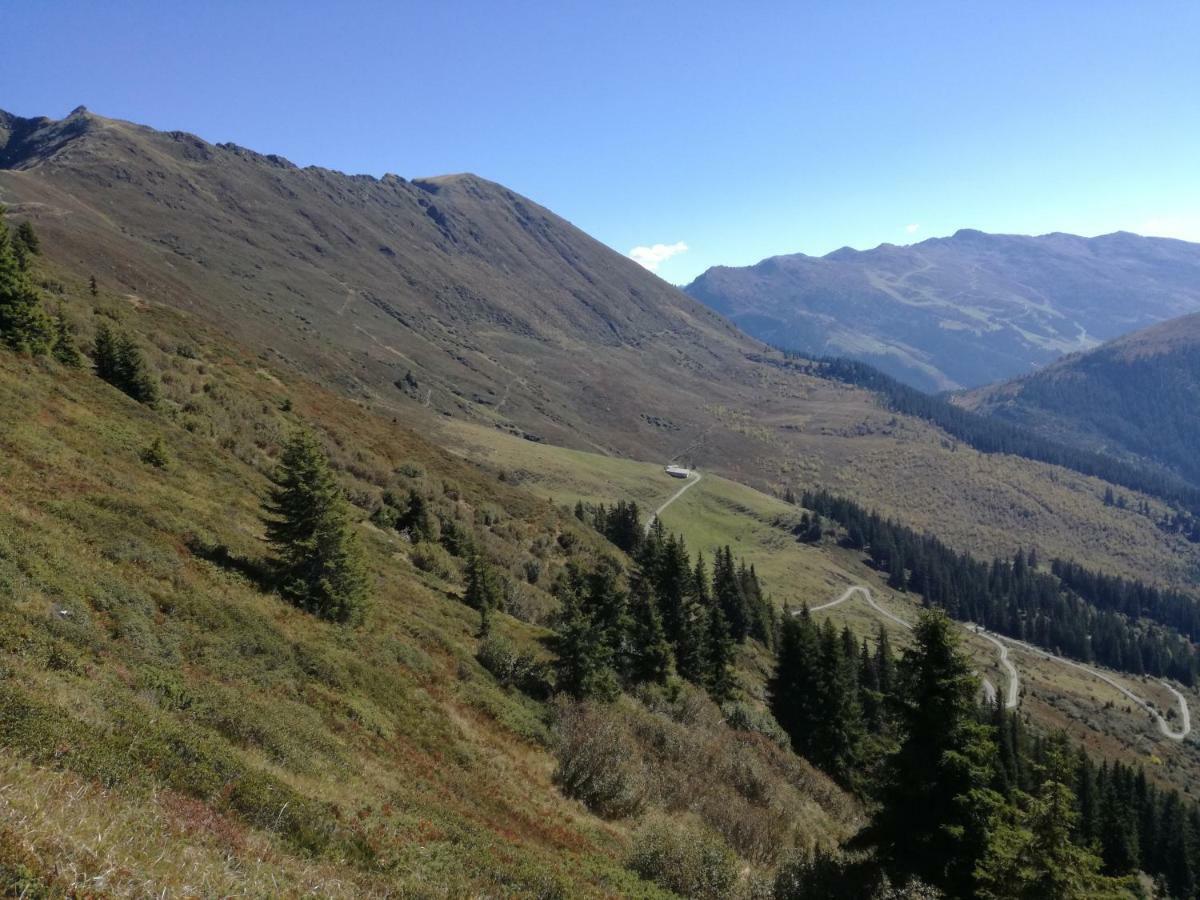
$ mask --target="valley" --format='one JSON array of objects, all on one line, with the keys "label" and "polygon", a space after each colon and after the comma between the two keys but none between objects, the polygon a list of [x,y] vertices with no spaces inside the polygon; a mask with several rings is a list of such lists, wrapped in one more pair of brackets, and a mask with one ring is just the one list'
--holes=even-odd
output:
[{"label": "valley", "polygon": [[[61,121],[0,115],[0,200],[41,239],[3,257],[6,350],[0,351],[0,777],[0,873],[5,891],[361,896],[782,896],[791,874],[824,861],[884,873],[847,848],[895,809],[873,787],[922,713],[909,667],[949,663],[951,738],[987,734],[1005,768],[979,787],[1016,814],[1062,740],[1076,767],[1140,773],[1153,811],[1179,804],[1200,771],[1189,711],[1197,701],[1195,646],[1150,611],[1127,617],[1050,572],[1069,559],[1088,577],[1136,578],[1190,596],[1200,570],[1200,545],[1161,523],[1179,512],[1167,491],[1137,490],[1018,452],[983,452],[928,417],[897,411],[884,392],[838,379],[766,345],[529,199],[472,174],[423,179],[353,176],[78,111]],[[333,566],[306,590],[282,574],[278,491],[306,467],[333,516],[304,539],[299,558]],[[710,887],[671,867],[692,858]],[[299,596],[339,597],[338,615]],[[691,469],[683,483],[663,470],[668,461]]]}]

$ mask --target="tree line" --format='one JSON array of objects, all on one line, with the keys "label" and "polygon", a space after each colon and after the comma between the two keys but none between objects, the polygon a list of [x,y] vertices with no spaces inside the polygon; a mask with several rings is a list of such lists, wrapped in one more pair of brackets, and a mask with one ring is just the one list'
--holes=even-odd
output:
[{"label": "tree line", "polygon": [[1172,627],[1195,642],[1200,640],[1200,600],[1196,596],[1178,591],[1166,590],[1131,579],[1093,572],[1074,562],[1055,559],[1051,565],[1051,571],[1065,585],[1097,608],[1117,611],[1133,619],[1145,618]]},{"label": "tree line", "polygon": [[978,623],[987,628],[1085,662],[1094,662],[1127,672],[1174,678],[1189,686],[1195,684],[1200,663],[1193,643],[1172,627],[1134,619],[1115,608],[1098,607],[1053,574],[1039,569],[1036,558],[1019,551],[1010,559],[995,559],[989,564],[953,550],[933,536],[920,533],[823,490],[804,492],[800,502],[805,508],[839,524],[845,530],[844,545],[866,552],[875,567],[887,574],[890,588],[921,594],[926,605],[942,608],[953,618]]}]

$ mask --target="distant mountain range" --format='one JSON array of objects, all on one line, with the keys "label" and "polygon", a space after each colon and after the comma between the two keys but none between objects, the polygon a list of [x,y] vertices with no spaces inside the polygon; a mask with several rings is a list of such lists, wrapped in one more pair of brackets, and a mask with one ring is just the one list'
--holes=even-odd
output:
[{"label": "distant mountain range", "polygon": [[846,356],[869,363],[925,391],[968,388],[1027,374],[1063,355],[1092,348],[1102,342],[1167,319],[1200,310],[1200,245],[1121,232],[1091,239],[1058,233],[1035,237],[991,234],[966,229],[946,238],[931,239],[909,246],[882,245],[867,252],[844,248],[820,258],[800,254],[772,257],[750,267],[713,267],[684,289],[758,339],[784,348],[814,355]]},{"label": "distant mountain range", "polygon": [[1091,351],[1066,357],[1034,375],[954,396],[954,402],[969,409],[1025,426],[1054,439],[1130,461],[1158,467],[1200,486],[1200,319],[1200,314],[1172,320],[1118,339]]}]

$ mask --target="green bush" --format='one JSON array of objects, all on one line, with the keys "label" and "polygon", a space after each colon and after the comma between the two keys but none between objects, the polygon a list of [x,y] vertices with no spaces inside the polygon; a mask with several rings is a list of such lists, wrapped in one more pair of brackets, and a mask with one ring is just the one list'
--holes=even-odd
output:
[{"label": "green bush", "polygon": [[410,560],[417,569],[435,576],[443,580],[452,580],[457,573],[456,567],[453,558],[448,551],[439,544],[428,542],[422,542],[414,546],[410,554]]},{"label": "green bush", "polygon": [[535,660],[531,654],[517,651],[510,642],[501,637],[492,635],[481,642],[476,657],[482,666],[493,675],[502,686],[515,688],[535,698],[541,699],[549,695],[551,687],[547,666]]},{"label": "green bush", "polygon": [[778,724],[773,715],[765,711],[756,709],[743,702],[734,701],[724,704],[721,708],[725,721],[729,728],[740,731],[752,732],[763,735],[780,747],[786,748],[790,747],[790,739]]},{"label": "green bush", "polygon": [[597,815],[612,819],[636,815],[643,809],[648,791],[647,777],[636,743],[615,709],[592,703],[566,703],[559,709],[556,782],[567,796],[580,800]]},{"label": "green bush", "polygon": [[627,862],[628,867],[642,877],[683,896],[700,900],[721,900],[731,895],[738,877],[738,863],[736,855],[718,836],[703,828],[670,821],[651,821],[638,829],[633,838],[634,848]]},{"label": "green bush", "polygon": [[154,440],[145,448],[141,452],[140,457],[143,462],[156,468],[165,469],[170,465],[170,458],[165,444],[161,436],[156,436]]}]

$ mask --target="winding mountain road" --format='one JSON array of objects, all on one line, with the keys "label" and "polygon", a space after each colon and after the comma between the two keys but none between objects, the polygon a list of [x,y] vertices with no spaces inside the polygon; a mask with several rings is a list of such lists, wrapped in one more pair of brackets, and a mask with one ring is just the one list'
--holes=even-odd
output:
[{"label": "winding mountain road", "polygon": [[[1164,737],[1175,741],[1183,741],[1191,732],[1190,711],[1186,699],[1177,689],[1165,681],[1159,681],[1175,698],[1178,704],[1180,727],[1174,730],[1152,704],[1107,674],[1082,663],[1056,655],[1026,642],[1000,635],[995,635],[972,623],[965,623],[964,627],[974,634],[990,642],[997,647],[1000,664],[1009,676],[1004,707],[1011,709],[1018,705],[1020,685],[1017,669],[1010,659],[1008,644],[1031,654],[1080,670],[1106,683],[1151,714]],[[850,599],[856,594],[861,595],[870,607],[885,618],[911,631],[912,625],[878,605],[868,587],[856,585],[848,588],[835,600],[809,608],[810,613],[832,608]],[[993,684],[984,677],[984,693],[993,701],[997,692]]]},{"label": "winding mountain road", "polygon": [[645,526],[645,530],[648,535],[655,522],[666,509],[688,490],[696,484],[702,479],[702,475],[698,471],[692,470],[688,477],[688,482],[684,485],[659,507],[654,512],[649,518]]},{"label": "winding mountain road", "polygon": [[[821,611],[834,607],[850,599],[856,594],[860,594],[870,607],[882,616],[906,629],[910,630],[914,626],[880,606],[875,600],[869,589],[864,586],[856,585],[848,588],[835,600],[808,609],[810,613]],[[1009,676],[1005,702],[1005,707],[1009,709],[1015,708],[1019,701],[1019,676],[1014,666],[1008,661],[1006,648],[994,641],[999,650],[1000,660]],[[983,691],[989,702],[994,702],[997,692],[995,685],[985,676],[981,676]]]},{"label": "winding mountain road", "polygon": [[1190,710],[1184,696],[1175,688],[1165,681],[1159,681],[1175,697],[1179,707],[1180,729],[1172,729],[1166,719],[1147,701],[1105,673],[1079,662],[1062,657],[1022,641],[1004,636],[997,636],[998,639],[1032,654],[1079,670],[1091,675],[1108,684],[1152,715],[1156,722],[1161,733],[1170,740],[1183,741],[1191,731]]}]

